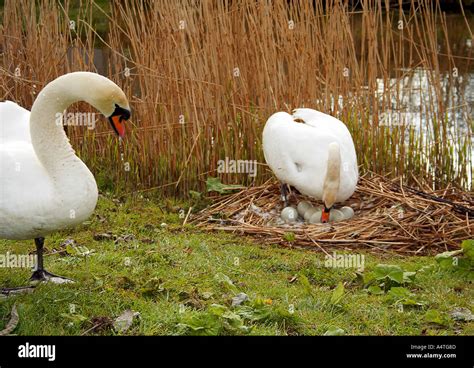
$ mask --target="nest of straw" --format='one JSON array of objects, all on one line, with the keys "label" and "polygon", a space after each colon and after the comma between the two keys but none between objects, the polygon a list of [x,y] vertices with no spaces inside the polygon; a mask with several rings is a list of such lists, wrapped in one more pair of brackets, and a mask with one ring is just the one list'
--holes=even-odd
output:
[{"label": "nest of straw", "polygon": [[[337,204],[351,206],[355,212],[354,218],[344,221],[326,224],[306,224],[302,222],[291,224],[282,223],[280,216],[283,205],[281,200],[279,183],[271,180],[260,186],[250,187],[236,193],[212,197],[213,204],[192,217],[189,222],[208,231],[224,231],[251,236],[265,244],[279,244],[292,247],[312,247],[326,253],[331,249],[352,249],[366,247],[374,251],[393,252],[408,254],[429,254],[459,248],[461,241],[473,237],[474,223],[474,204],[472,194],[448,186],[443,190],[432,191],[421,185],[418,190],[401,184],[401,179],[391,180],[373,173],[368,173],[360,178],[356,192],[348,201]],[[290,196],[290,203],[294,205],[304,199],[316,204],[314,200],[293,192]]]}]

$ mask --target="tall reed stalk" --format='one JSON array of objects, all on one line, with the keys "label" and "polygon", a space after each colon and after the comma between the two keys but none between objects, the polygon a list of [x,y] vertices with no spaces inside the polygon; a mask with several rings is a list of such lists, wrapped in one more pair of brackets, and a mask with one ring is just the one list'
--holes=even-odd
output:
[{"label": "tall reed stalk", "polygon": [[[347,124],[354,138],[361,169],[403,178],[408,183],[423,181],[436,188],[452,185],[472,189],[472,113],[462,97],[467,81],[459,76],[473,69],[473,56],[462,46],[467,34],[472,38],[472,17],[454,24],[435,1],[411,1],[408,7],[394,6],[388,1],[363,1],[361,8],[354,9],[343,1],[254,1],[246,0],[112,1],[109,14],[91,0],[83,0],[75,19],[70,19],[70,2],[6,0],[0,34],[1,62],[0,66],[1,98],[13,100],[30,108],[36,92],[57,76],[73,70],[97,70],[93,62],[94,49],[98,47],[107,49],[107,75],[121,86],[130,98],[133,115],[123,147],[123,162],[120,149],[105,121],[93,132],[74,127],[67,130],[81,156],[97,175],[101,185],[133,191],[155,188],[166,194],[186,195],[189,190],[203,190],[206,177],[215,175],[219,159],[264,161],[261,145],[261,133],[266,119],[274,112],[303,106],[317,109],[336,116]],[[261,164],[255,179],[243,174],[219,173],[223,182],[240,184],[263,183],[271,174],[265,166]],[[408,104],[421,96],[426,100],[419,105],[420,123],[414,125],[413,115],[404,115]],[[94,29],[93,18],[99,16],[109,19],[106,37],[100,37]],[[393,116],[409,116],[398,125],[388,124]],[[426,78],[427,84],[415,87],[420,78]],[[75,21],[75,28],[69,28],[70,20]],[[82,103],[76,109],[87,109]]]}]

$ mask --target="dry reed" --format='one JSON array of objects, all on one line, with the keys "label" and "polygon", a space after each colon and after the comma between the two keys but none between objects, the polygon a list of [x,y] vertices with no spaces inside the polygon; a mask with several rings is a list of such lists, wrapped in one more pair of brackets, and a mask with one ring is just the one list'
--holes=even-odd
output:
[{"label": "dry reed", "polygon": [[[6,0],[0,31],[0,98],[13,100],[27,108],[31,107],[34,96],[47,82],[64,73],[75,70],[97,70],[93,56],[98,46],[108,52],[106,74],[120,85],[130,97],[133,113],[124,150],[124,160],[131,164],[128,172],[118,158],[120,149],[105,121],[93,132],[71,126],[68,133],[81,156],[96,174],[101,187],[120,189],[124,186],[136,191],[157,187],[161,193],[186,195],[190,189],[202,189],[206,176],[215,175],[218,160],[225,158],[264,161],[261,146],[261,131],[266,120],[273,112],[302,106],[311,107],[337,116],[347,124],[353,135],[362,170],[403,177],[405,183],[413,184],[415,176],[435,190],[449,185],[469,189],[472,169],[472,117],[463,100],[457,101],[463,124],[451,119],[448,114],[452,101],[444,97],[443,88],[462,90],[468,82],[452,76],[455,66],[460,74],[472,70],[472,56],[459,48],[467,32],[472,37],[470,20],[454,23],[433,1],[411,1],[408,8],[397,7],[388,12],[389,1],[363,1],[362,8],[354,9],[342,1],[315,2],[307,1],[199,1],[195,0],[111,1],[110,15],[91,0],[82,0],[80,12],[71,20],[69,2]],[[428,102],[421,104],[419,113],[425,117],[419,128],[409,124],[388,127],[384,122],[388,110],[396,110],[402,113],[406,107],[402,94],[416,97],[423,90],[407,89],[401,82],[417,80],[419,71],[426,71],[429,87],[434,92]],[[228,173],[220,174],[223,182],[248,185],[265,183],[272,174],[261,169],[255,179]],[[94,29],[93,15],[109,19],[108,29],[102,37]],[[69,28],[70,20],[75,21],[75,29]],[[462,36],[456,41],[454,32]]]}]

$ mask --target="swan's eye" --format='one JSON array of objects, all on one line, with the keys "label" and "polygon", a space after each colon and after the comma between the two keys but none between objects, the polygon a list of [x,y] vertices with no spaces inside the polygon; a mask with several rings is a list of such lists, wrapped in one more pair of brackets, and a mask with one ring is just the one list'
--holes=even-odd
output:
[{"label": "swan's eye", "polygon": [[121,107],[119,105],[115,104],[115,109],[113,113],[109,118],[109,120],[113,128],[117,135],[121,137],[123,137],[125,133],[125,127],[124,122],[130,118],[131,114],[129,110]]}]

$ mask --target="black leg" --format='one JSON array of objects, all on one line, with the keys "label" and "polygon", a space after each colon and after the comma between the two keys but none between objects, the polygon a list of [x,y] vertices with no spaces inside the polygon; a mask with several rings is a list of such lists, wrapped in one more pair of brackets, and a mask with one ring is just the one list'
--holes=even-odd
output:
[{"label": "black leg", "polygon": [[44,269],[43,257],[44,249],[44,237],[39,238],[35,238],[36,251],[37,255],[37,264],[36,269],[30,279],[31,282],[35,282],[50,281],[54,283],[70,283],[74,281],[61,276],[55,275],[49,272]]},{"label": "black leg", "polygon": [[[31,282],[36,284],[36,283],[44,281],[49,281],[55,283],[70,283],[74,282],[74,281],[64,277],[58,276],[48,272],[44,268],[43,258],[44,246],[44,238],[40,237],[41,238],[35,238],[36,251],[37,255],[37,260],[36,269],[30,279]],[[33,291],[35,286],[30,285],[25,287],[5,288],[0,288],[0,296],[6,296],[6,297],[17,294]]]},{"label": "black leg", "polygon": [[281,183],[280,192],[281,190],[281,198],[284,204],[284,207],[287,207],[288,205],[288,197],[287,199],[288,190],[287,185],[285,183]]},{"label": "black leg", "polygon": [[[30,280],[31,282],[34,278],[35,274],[39,273],[39,270],[43,270],[43,252],[44,238],[35,238],[36,251],[37,257],[37,261],[36,270]],[[0,289],[0,295],[9,296],[26,292],[30,292],[34,290],[34,286],[23,286],[25,287],[5,288]]]},{"label": "black leg", "polygon": [[43,256],[44,246],[44,238],[42,237],[38,238],[33,239],[35,240],[37,259],[37,265],[36,269],[39,270],[44,270]]}]

